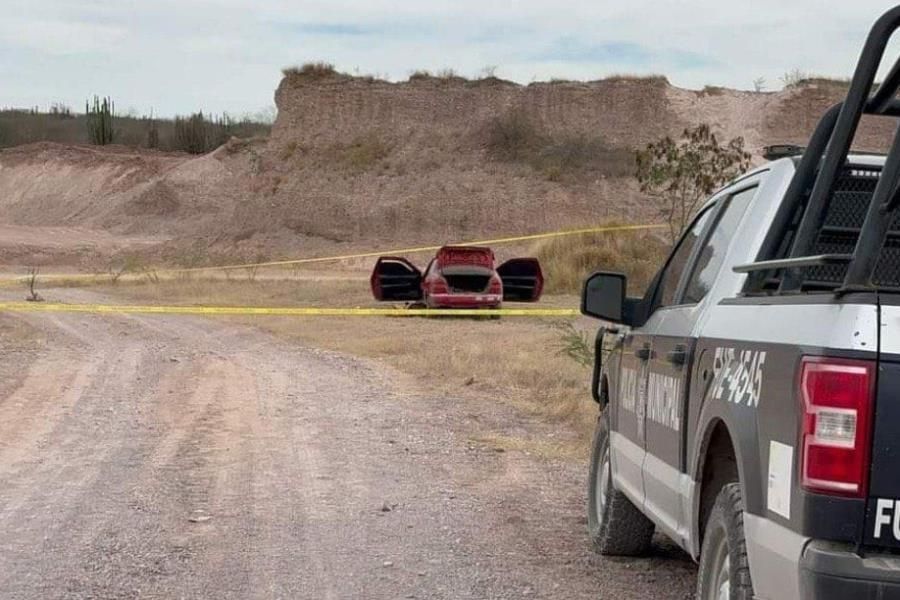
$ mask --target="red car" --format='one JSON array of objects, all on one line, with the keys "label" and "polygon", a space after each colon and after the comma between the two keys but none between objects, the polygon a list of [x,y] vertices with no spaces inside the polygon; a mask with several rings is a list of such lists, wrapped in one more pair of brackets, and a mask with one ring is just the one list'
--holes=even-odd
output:
[{"label": "red car", "polygon": [[397,257],[382,257],[378,259],[371,277],[371,286],[374,297],[380,301],[400,301],[421,302],[430,308],[498,308],[503,300],[512,301],[533,302],[538,300],[542,292],[543,277],[539,263],[535,258],[512,259],[495,268],[494,252],[489,248],[479,247],[447,246],[440,249],[428,265],[424,274],[407,260]]}]

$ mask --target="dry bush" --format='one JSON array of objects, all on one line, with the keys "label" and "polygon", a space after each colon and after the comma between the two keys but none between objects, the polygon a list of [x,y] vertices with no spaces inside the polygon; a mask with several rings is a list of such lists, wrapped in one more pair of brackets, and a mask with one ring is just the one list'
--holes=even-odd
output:
[{"label": "dry bush", "polygon": [[590,137],[582,135],[554,140],[549,140],[532,159],[532,167],[546,175],[558,173],[560,178],[567,173],[580,173],[599,172],[604,175],[624,177],[632,174],[634,161],[633,154],[630,150],[610,147],[599,137]]},{"label": "dry bush", "polygon": [[653,234],[645,231],[610,231],[612,232],[557,237],[538,242],[533,249],[533,255],[539,259],[545,275],[545,291],[549,293],[580,294],[583,283],[587,276],[598,270],[622,272],[628,276],[628,295],[641,295],[658,271],[666,257],[669,246]]},{"label": "dry bush", "polygon": [[708,96],[721,96],[725,94],[726,88],[719,86],[707,85],[700,91],[701,95]]},{"label": "dry bush", "polygon": [[431,73],[427,70],[422,69],[418,69],[410,73],[408,80],[410,81],[423,80],[427,80],[433,77]]},{"label": "dry bush", "polygon": [[526,163],[550,181],[561,181],[568,177],[584,176],[593,173],[609,176],[627,176],[633,173],[633,154],[631,150],[611,147],[599,136],[578,135],[566,137],[543,135],[524,112],[515,110],[492,120],[488,125],[486,145],[489,155],[496,160]]},{"label": "dry bush", "polygon": [[719,188],[750,168],[752,157],[745,149],[745,142],[741,136],[721,144],[709,125],[701,124],[694,128],[687,128],[677,141],[667,136],[635,153],[636,163],[635,176],[642,192],[648,196],[654,207],[669,227],[670,240],[674,243],[686,228],[703,201]]},{"label": "dry bush", "polygon": [[795,68],[785,73],[779,78],[785,88],[789,88],[798,86],[810,78],[810,74],[798,68]]},{"label": "dry bush", "polygon": [[337,159],[351,170],[359,172],[366,171],[385,158],[390,154],[390,147],[375,133],[369,133],[357,139],[349,145],[337,148]]},{"label": "dry bush", "polygon": [[283,75],[288,79],[292,81],[313,81],[327,78],[335,76],[339,74],[332,64],[322,61],[309,62],[299,66],[287,67],[282,70]]},{"label": "dry bush", "polygon": [[626,82],[644,82],[656,85],[669,85],[669,80],[665,75],[655,74],[642,75],[630,73],[620,73],[611,75],[603,79],[602,81],[611,83]]},{"label": "dry bush", "polygon": [[492,157],[496,159],[510,161],[525,161],[537,151],[543,143],[542,137],[533,123],[522,110],[514,110],[491,121],[487,128],[487,148]]},{"label": "dry bush", "polygon": [[573,360],[578,364],[584,367],[591,367],[594,363],[594,344],[588,333],[578,328],[570,321],[561,321],[552,326],[558,331],[558,339],[556,347],[559,355],[565,356]]},{"label": "dry bush", "polygon": [[30,267],[27,284],[28,286],[29,294],[26,298],[27,301],[32,302],[40,302],[44,299],[37,293],[36,289],[37,279],[39,271],[37,267]]}]

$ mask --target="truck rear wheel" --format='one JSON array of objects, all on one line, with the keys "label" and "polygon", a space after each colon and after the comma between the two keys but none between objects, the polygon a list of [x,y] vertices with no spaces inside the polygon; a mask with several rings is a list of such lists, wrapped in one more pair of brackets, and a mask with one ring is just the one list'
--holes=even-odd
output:
[{"label": "truck rear wheel", "polygon": [[697,600],[750,600],[754,597],[750,573],[743,527],[743,505],[740,484],[731,483],[724,486],[717,497],[707,523],[701,551],[697,593]]},{"label": "truck rear wheel", "polygon": [[588,500],[588,523],[589,535],[597,551],[605,555],[634,556],[643,554],[649,546],[655,525],[635,507],[631,501],[621,492],[615,489],[612,478],[610,454],[608,413],[606,408],[599,417],[594,439],[589,481]]}]

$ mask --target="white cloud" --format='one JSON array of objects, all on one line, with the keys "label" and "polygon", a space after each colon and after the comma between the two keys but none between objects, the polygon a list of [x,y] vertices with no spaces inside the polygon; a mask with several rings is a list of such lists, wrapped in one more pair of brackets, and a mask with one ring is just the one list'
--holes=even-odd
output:
[{"label": "white cloud", "polygon": [[98,93],[114,95],[120,105],[169,114],[200,109],[239,112],[269,105],[282,67],[311,60],[329,60],[344,70],[383,74],[399,80],[417,68],[453,68],[464,74],[477,74],[485,65],[498,65],[497,75],[523,82],[554,77],[592,79],[618,72],[663,73],[678,85],[697,88],[707,84],[748,88],[757,77],[766,77],[770,88],[777,87],[779,77],[794,68],[829,76],[848,77],[870,25],[891,4],[881,1],[764,0],[723,2],[719,0],[630,0],[626,2],[587,0],[437,0],[159,0],[141,3],[121,0],[0,0],[6,17],[0,27],[0,76],[5,83],[0,90],[0,104],[45,105],[62,99],[78,107],[86,96]]},{"label": "white cloud", "polygon": [[129,34],[125,27],[86,22],[36,19],[32,20],[21,18],[0,20],[0,44],[10,47],[31,50],[50,55],[60,56],[113,51]]}]

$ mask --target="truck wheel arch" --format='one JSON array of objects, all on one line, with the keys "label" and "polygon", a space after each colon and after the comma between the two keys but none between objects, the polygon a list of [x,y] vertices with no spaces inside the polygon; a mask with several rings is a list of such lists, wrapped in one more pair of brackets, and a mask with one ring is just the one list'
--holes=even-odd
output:
[{"label": "truck wheel arch", "polygon": [[605,372],[601,376],[599,391],[599,399],[600,409],[602,410],[610,403],[609,386],[609,381],[608,376]]},{"label": "truck wheel arch", "polygon": [[693,513],[691,553],[696,560],[699,556],[706,524],[719,491],[728,483],[736,482],[745,487],[738,447],[728,426],[722,418],[715,417],[709,420],[704,429],[703,437],[696,456],[694,472],[694,480],[696,484],[693,502]]}]

